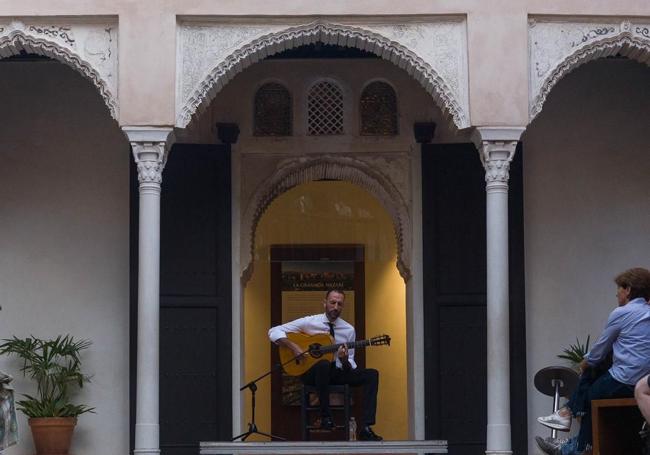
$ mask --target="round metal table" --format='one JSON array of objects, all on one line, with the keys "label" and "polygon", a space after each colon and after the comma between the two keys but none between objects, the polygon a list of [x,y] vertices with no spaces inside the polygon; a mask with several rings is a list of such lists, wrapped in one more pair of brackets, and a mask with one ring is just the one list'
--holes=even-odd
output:
[{"label": "round metal table", "polygon": [[[561,366],[550,366],[542,369],[537,372],[534,378],[534,384],[537,390],[543,394],[553,397],[553,413],[559,409],[559,402],[560,396],[569,397],[577,385],[579,378],[578,373],[574,370],[570,368]],[[556,438],[558,430],[552,429],[551,437]]]}]

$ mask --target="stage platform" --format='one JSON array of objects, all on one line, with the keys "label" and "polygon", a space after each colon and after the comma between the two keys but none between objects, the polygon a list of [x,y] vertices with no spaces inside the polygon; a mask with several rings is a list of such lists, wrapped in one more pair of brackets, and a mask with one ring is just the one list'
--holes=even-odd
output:
[{"label": "stage platform", "polygon": [[377,442],[355,441],[338,441],[334,442],[317,441],[301,442],[297,441],[287,442],[200,442],[200,455],[206,455],[229,454],[236,455],[275,454],[308,454],[315,455],[344,454],[371,454],[375,455],[392,454],[412,455],[447,454],[447,441],[437,440],[425,440],[421,441],[381,441]]}]

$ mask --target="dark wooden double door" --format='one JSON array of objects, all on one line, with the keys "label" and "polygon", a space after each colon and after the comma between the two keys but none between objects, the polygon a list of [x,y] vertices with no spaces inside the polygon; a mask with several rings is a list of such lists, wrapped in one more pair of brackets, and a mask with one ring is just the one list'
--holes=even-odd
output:
[{"label": "dark wooden double door", "polygon": [[[424,300],[425,346],[426,439],[448,439],[450,455],[477,455],[485,453],[487,416],[486,275],[486,199],[484,173],[477,151],[472,144],[442,144],[422,146]],[[527,453],[526,384],[524,286],[522,150],[518,149],[510,171],[509,212],[509,228],[511,407],[513,453]]]}]

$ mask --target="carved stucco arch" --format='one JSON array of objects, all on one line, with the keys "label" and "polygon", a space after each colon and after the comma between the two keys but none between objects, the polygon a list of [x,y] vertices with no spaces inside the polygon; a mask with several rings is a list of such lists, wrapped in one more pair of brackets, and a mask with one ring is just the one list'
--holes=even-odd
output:
[{"label": "carved stucco arch", "polygon": [[530,122],[541,112],[544,103],[553,87],[565,76],[582,65],[594,60],[614,55],[621,55],[650,66],[650,39],[636,37],[628,32],[624,32],[620,35],[595,41],[578,49],[561,60],[544,80],[539,91],[531,107],[530,116]]},{"label": "carved stucco arch", "polygon": [[241,279],[243,286],[247,283],[253,271],[256,229],[264,213],[274,199],[289,190],[303,183],[321,180],[334,180],[351,182],[364,189],[377,198],[392,219],[397,244],[397,269],[406,283],[411,277],[410,265],[411,249],[411,221],[407,206],[397,189],[390,179],[362,161],[348,157],[322,156],[315,158],[301,157],[287,160],[278,164],[275,172],[256,191],[246,209],[243,221],[242,234],[244,257]]},{"label": "carved stucco arch", "polygon": [[318,42],[355,48],[370,52],[388,61],[403,69],[427,91],[446,116],[451,117],[455,126],[460,129],[470,126],[468,116],[448,84],[426,61],[404,46],[377,33],[357,27],[321,22],[315,22],[307,25],[288,28],[282,31],[265,35],[243,46],[232,53],[211,70],[185,102],[180,112],[177,127],[186,128],[194,115],[204,110],[216,96],[219,91],[236,75],[255,63],[271,55],[293,48]]},{"label": "carved stucco arch", "polygon": [[104,101],[113,119],[117,120],[117,101],[100,75],[90,64],[72,51],[56,43],[43,38],[31,35],[22,30],[14,30],[5,35],[0,35],[0,56],[19,55],[22,51],[47,57],[58,61],[70,67],[92,83],[97,90]]}]

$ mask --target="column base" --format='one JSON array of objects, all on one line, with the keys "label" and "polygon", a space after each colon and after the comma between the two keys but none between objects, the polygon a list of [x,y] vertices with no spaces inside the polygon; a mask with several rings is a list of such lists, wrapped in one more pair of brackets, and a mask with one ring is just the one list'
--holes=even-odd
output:
[{"label": "column base", "polygon": [[159,455],[161,452],[159,442],[159,424],[152,424],[141,423],[135,425],[135,447],[133,453],[135,455]]},{"label": "column base", "polygon": [[506,423],[496,424],[488,424],[487,427],[486,449],[485,453],[488,455],[498,455],[502,454],[507,455],[512,455],[511,434],[511,425]]}]

